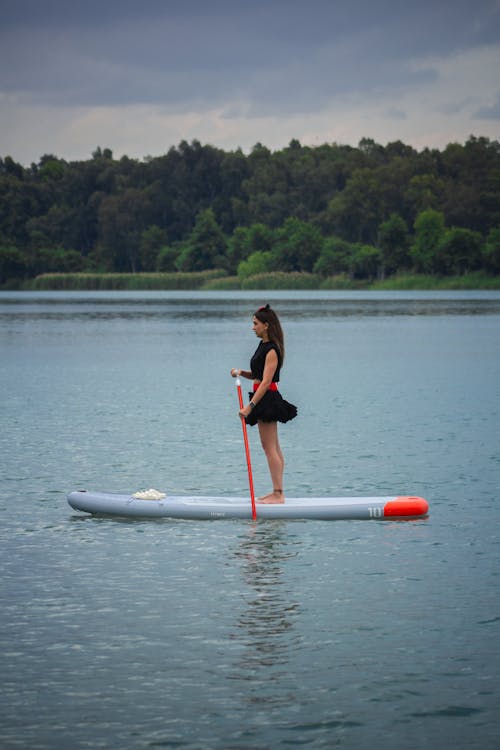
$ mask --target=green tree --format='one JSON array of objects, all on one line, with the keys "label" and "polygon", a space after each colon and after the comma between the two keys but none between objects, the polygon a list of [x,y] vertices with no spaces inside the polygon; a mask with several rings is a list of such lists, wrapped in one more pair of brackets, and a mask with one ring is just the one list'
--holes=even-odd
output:
[{"label": "green tree", "polygon": [[229,273],[236,273],[238,266],[238,264],[248,256],[247,247],[247,236],[249,231],[247,227],[237,227],[232,234],[228,241],[227,250],[227,263]]},{"label": "green tree", "polygon": [[28,272],[25,255],[19,249],[13,246],[0,246],[0,287],[13,280],[20,280],[26,277]]},{"label": "green tree", "polygon": [[266,252],[272,250],[275,240],[275,234],[273,230],[261,223],[256,223],[249,226],[245,241],[245,251],[248,256],[251,252],[259,251]]},{"label": "green tree", "polygon": [[344,190],[335,196],[329,204],[327,215],[328,226],[330,231],[343,237],[349,241],[376,243],[378,227],[386,214],[386,210],[383,186],[375,170],[367,168],[363,168],[355,171],[349,179]]},{"label": "green tree", "polygon": [[500,217],[500,203],[499,199],[500,179],[499,163],[500,155],[500,144],[487,138],[471,136],[464,145],[456,143],[449,144],[439,157],[439,168],[445,180],[446,189],[442,205],[447,224],[470,229],[486,235],[488,231],[498,225]]},{"label": "green tree", "polygon": [[268,251],[254,251],[247,259],[240,262],[237,269],[238,277],[243,280],[251,276],[263,273],[267,273],[273,269],[273,262],[272,253]]},{"label": "green tree", "polygon": [[485,264],[488,271],[494,274],[500,274],[500,228],[493,228],[489,233],[484,247],[483,254]]},{"label": "green tree", "polygon": [[0,160],[0,236],[13,246],[25,251],[30,245],[30,232],[28,227],[30,220],[44,214],[51,205],[52,197],[52,188],[47,184],[31,179],[29,174],[25,173],[22,166],[15,163],[9,156],[4,160]]},{"label": "green tree", "polygon": [[157,258],[161,248],[165,246],[167,239],[166,231],[155,225],[152,225],[142,232],[140,238],[139,251],[140,265],[141,271],[154,271],[157,266]]},{"label": "green tree", "polygon": [[384,277],[386,273],[391,274],[409,265],[409,257],[408,253],[409,245],[409,238],[408,229],[403,219],[397,214],[391,214],[388,220],[382,223],[379,228],[379,244],[381,268],[381,276]]},{"label": "green tree", "polygon": [[[464,144],[450,144],[444,150],[424,149],[420,153],[398,141],[384,147],[369,139],[362,139],[357,148],[324,143],[316,147],[304,146],[294,138],[286,147],[273,152],[258,143],[247,157],[240,149],[228,153],[209,145],[184,141],[159,157],[146,157],[142,162],[125,156],[116,161],[111,150],[98,147],[88,160],[69,162],[47,153],[27,169],[8,156],[0,159],[0,245],[16,248],[26,256],[46,248],[78,251],[85,261],[95,258],[100,270],[138,270],[152,267],[154,251],[167,245],[144,234],[152,226],[165,233],[173,249],[189,247],[198,215],[209,209],[223,234],[234,237],[216,262],[209,252],[202,262],[219,265],[223,261],[231,272],[254,251],[268,252],[276,247],[274,230],[281,229],[289,217],[319,229],[324,236],[337,236],[350,243],[379,246],[387,272],[408,262],[396,257],[393,239],[382,238],[381,227],[397,213],[415,235],[411,257],[416,268],[431,273],[454,264],[447,251],[439,261],[435,253],[440,240],[415,227],[421,215],[430,210],[442,215],[444,223],[437,235],[452,227],[480,232],[483,237],[500,226],[500,142],[473,136]],[[310,267],[313,258],[305,258],[300,250],[285,247],[281,234],[279,252],[286,267]],[[333,260],[331,252],[323,253],[323,244],[315,259],[323,268],[338,267],[339,257]],[[480,267],[490,270],[496,265],[494,252],[483,248]],[[198,255],[191,248],[182,253],[185,266],[199,265]],[[166,255],[161,263],[170,265],[173,255]],[[33,260],[35,265],[43,262],[40,257]]]},{"label": "green tree", "polygon": [[376,166],[384,162],[385,158],[385,152],[384,147],[377,143],[371,138],[363,137],[358,144],[358,149],[366,158],[365,162],[371,166]]},{"label": "green tree", "polygon": [[224,232],[229,233],[233,232],[238,225],[246,224],[248,220],[248,214],[243,183],[249,176],[250,172],[248,160],[240,148],[236,150],[223,155],[220,164],[220,190],[213,204],[214,209],[220,225]]},{"label": "green tree", "polygon": [[445,190],[445,182],[435,174],[430,173],[424,174],[415,174],[410,180],[406,190],[406,199],[410,206],[414,216],[428,209],[432,209],[437,210],[442,203]]},{"label": "green tree", "polygon": [[311,272],[316,261],[321,253],[323,242],[323,237],[317,228],[301,220],[292,217],[287,219],[281,227],[275,233],[276,237],[273,252],[274,265],[277,270],[284,271],[300,271]]},{"label": "green tree", "polygon": [[14,161],[11,156],[7,156],[3,159],[0,158],[0,173],[14,177],[20,180],[24,180],[25,175],[25,171],[22,165]]},{"label": "green tree", "polygon": [[180,253],[180,249],[178,247],[170,246],[166,246],[161,248],[157,256],[156,263],[156,270],[160,272],[175,272],[178,268],[178,261]]},{"label": "green tree", "polygon": [[67,163],[63,160],[51,155],[45,155],[40,161],[38,170],[38,174],[41,179],[50,182],[58,181],[62,179],[66,173],[68,168]]},{"label": "green tree", "polygon": [[373,279],[377,277],[380,261],[380,250],[372,245],[358,244],[355,248],[351,262],[353,275],[358,278],[367,279]]},{"label": "green tree", "polygon": [[479,268],[481,263],[481,259],[483,242],[482,236],[478,233],[468,229],[454,227],[445,231],[436,249],[435,265],[437,272],[447,275],[461,275]]},{"label": "green tree", "polygon": [[445,225],[443,213],[430,209],[422,212],[417,216],[414,226],[415,232],[413,245],[411,247],[410,252],[415,268],[418,272],[429,273],[434,273],[436,266],[436,257],[437,251],[445,232]]},{"label": "green tree", "polygon": [[122,194],[109,196],[102,200],[99,210],[99,223],[101,251],[101,257],[108,270],[137,272],[140,268],[140,245],[142,233],[149,224],[149,210],[150,206],[149,197],[146,191],[128,187]]},{"label": "green tree", "polygon": [[63,247],[55,248],[40,246],[32,249],[26,253],[26,265],[28,270],[29,276],[33,277],[43,273],[71,273],[83,271],[88,267],[88,261],[77,250],[65,250]]},{"label": "green tree", "polygon": [[351,260],[355,250],[353,245],[338,237],[333,236],[325,239],[323,243],[323,247],[321,252],[313,267],[313,272],[325,277],[332,276],[344,273],[350,273],[352,264]]},{"label": "green tree", "polygon": [[289,174],[284,164],[278,159],[274,157],[268,148],[259,143],[253,147],[248,159],[250,170],[250,176],[245,180],[242,185],[247,202],[249,222],[254,223],[262,223],[272,228],[279,226],[286,218],[288,214],[288,202]]},{"label": "green tree", "polygon": [[199,271],[216,268],[225,268],[227,264],[226,255],[227,244],[226,239],[214,216],[212,209],[208,209],[198,214],[195,225],[189,237],[187,244],[181,253],[178,260],[178,268],[182,271]]},{"label": "green tree", "polygon": [[255,223],[249,227],[237,227],[228,241],[227,254],[229,272],[235,272],[240,262],[256,251],[266,252],[272,250],[274,239],[274,234],[272,230],[263,224],[259,223]]}]

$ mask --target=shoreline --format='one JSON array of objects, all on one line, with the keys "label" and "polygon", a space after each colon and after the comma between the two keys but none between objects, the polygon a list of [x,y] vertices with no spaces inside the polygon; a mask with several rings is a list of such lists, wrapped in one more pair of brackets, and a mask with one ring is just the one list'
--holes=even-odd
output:
[{"label": "shoreline", "polygon": [[500,290],[500,276],[490,276],[481,271],[459,276],[441,277],[417,274],[401,274],[381,280],[368,282],[349,278],[343,275],[324,278],[314,274],[277,272],[257,275],[242,280],[237,277],[230,277],[219,271],[189,273],[59,273],[43,274],[33,279],[5,284],[1,291],[145,291],[215,291],[290,290],[323,291],[327,290],[400,291],[470,290]]}]

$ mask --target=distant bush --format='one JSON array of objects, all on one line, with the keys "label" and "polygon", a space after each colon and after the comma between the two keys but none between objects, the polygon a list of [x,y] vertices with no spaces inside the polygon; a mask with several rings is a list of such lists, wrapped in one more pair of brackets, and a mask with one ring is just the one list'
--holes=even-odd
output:
[{"label": "distant bush", "polygon": [[431,290],[439,288],[439,278],[429,274],[397,274],[386,279],[374,282],[371,286],[372,289],[381,290]]},{"label": "distant bush", "polygon": [[318,289],[320,285],[320,277],[314,274],[303,272],[277,272],[264,273],[253,275],[241,281],[241,288],[246,290],[257,289],[270,289],[311,290]]},{"label": "distant bush", "polygon": [[500,276],[491,276],[482,271],[478,271],[458,276],[438,276],[422,274],[415,274],[397,275],[382,281],[377,281],[370,285],[371,290],[470,290],[493,289],[500,289]]},{"label": "distant bush", "polygon": [[441,279],[442,288],[461,290],[500,289],[500,276],[493,277],[482,271],[471,272],[462,276],[446,277]]},{"label": "distant bush", "polygon": [[324,290],[338,290],[361,289],[368,288],[370,282],[351,279],[347,274],[337,274],[337,275],[326,277],[328,278],[322,280],[320,288]]},{"label": "distant bush", "polygon": [[209,270],[200,272],[144,273],[131,274],[125,273],[93,273],[43,274],[38,276],[26,286],[31,289],[38,290],[183,290],[198,289],[211,280],[223,277],[226,272],[219,270]]},{"label": "distant bush", "polygon": [[262,275],[271,272],[272,264],[272,253],[269,251],[255,251],[246,259],[240,262],[237,269],[238,277],[243,281],[251,276]]}]

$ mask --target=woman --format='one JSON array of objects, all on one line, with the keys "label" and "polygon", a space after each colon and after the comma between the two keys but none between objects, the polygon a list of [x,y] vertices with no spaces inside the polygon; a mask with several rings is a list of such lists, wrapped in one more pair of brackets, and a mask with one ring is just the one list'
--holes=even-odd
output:
[{"label": "woman", "polygon": [[283,399],[277,387],[285,353],[283,332],[277,314],[267,305],[258,309],[253,316],[253,331],[261,340],[251,360],[249,371],[232,369],[230,374],[234,377],[241,376],[254,381],[249,404],[239,411],[239,415],[249,425],[258,425],[261,442],[268,462],[272,482],[273,492],[257,499],[261,503],[283,503],[285,499],[283,489],[284,458],[279,444],[277,422],[286,422],[297,416],[297,408]]}]

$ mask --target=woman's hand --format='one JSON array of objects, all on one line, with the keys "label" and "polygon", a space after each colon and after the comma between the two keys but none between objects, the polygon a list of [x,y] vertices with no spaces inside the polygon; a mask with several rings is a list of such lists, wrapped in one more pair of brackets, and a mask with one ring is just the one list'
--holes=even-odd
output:
[{"label": "woman's hand", "polygon": [[238,413],[239,413],[240,418],[244,418],[248,417],[251,412],[252,408],[248,405],[242,409],[240,409]]},{"label": "woman's hand", "polygon": [[233,378],[237,377],[241,375],[241,370],[234,368],[232,368],[230,373]]}]

